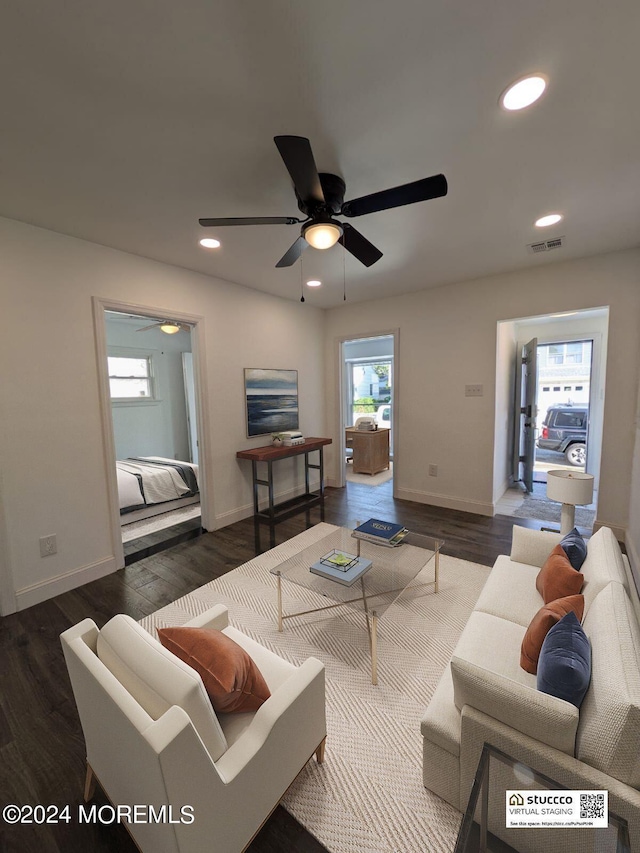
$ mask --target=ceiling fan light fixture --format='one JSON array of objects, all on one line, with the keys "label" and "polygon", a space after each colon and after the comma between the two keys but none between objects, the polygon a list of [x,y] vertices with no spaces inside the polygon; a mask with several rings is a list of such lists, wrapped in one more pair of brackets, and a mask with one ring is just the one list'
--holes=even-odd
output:
[{"label": "ceiling fan light fixture", "polygon": [[167,322],[160,324],[160,330],[167,334],[174,334],[180,332],[180,327],[177,323],[167,321]]},{"label": "ceiling fan light fixture", "polygon": [[540,74],[534,74],[519,79],[509,86],[502,94],[499,102],[503,109],[507,111],[517,111],[528,107],[540,98],[544,92],[547,86],[547,81],[546,77]]},{"label": "ceiling fan light fixture", "polygon": [[343,230],[339,223],[332,221],[312,223],[304,227],[302,235],[309,245],[317,249],[328,249],[335,245],[343,234]]}]

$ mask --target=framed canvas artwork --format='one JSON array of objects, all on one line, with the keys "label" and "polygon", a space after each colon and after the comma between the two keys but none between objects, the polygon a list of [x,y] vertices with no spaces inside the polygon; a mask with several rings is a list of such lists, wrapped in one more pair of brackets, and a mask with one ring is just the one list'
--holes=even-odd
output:
[{"label": "framed canvas artwork", "polygon": [[247,420],[247,437],[299,429],[298,396],[298,370],[261,369],[257,368],[244,368],[244,374]]}]

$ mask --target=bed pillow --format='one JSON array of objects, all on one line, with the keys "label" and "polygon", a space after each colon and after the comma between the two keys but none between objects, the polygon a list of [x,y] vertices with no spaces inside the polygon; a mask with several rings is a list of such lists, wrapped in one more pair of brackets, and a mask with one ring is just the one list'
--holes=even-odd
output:
[{"label": "bed pillow", "polygon": [[557,624],[550,629],[543,643],[538,663],[537,680],[538,690],[564,700],[579,708],[589,687],[591,675],[591,649],[589,640],[575,613],[571,610]]},{"label": "bed pillow", "polygon": [[580,593],[584,579],[581,573],[574,569],[561,545],[556,545],[538,574],[536,581],[536,587],[546,604],[557,599]]},{"label": "bed pillow", "polygon": [[170,627],[157,630],[161,643],[200,675],[215,711],[226,713],[239,713],[257,710],[271,695],[265,680],[252,658],[234,641],[218,630],[208,628]]},{"label": "bed pillow", "polygon": [[587,555],[587,546],[585,541],[575,526],[572,531],[562,538],[560,544],[574,569],[579,571]]},{"label": "bed pillow", "polygon": [[544,605],[533,618],[527,629],[521,645],[520,666],[526,671],[532,674],[536,674],[540,652],[544,641],[550,629],[562,619],[568,612],[574,612],[578,620],[582,620],[584,609],[584,595],[572,595],[556,600]]}]

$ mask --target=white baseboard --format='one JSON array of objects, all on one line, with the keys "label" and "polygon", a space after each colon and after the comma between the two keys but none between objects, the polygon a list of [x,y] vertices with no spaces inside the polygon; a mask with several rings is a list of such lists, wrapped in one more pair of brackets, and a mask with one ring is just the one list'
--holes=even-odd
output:
[{"label": "white baseboard", "polygon": [[75,569],[58,576],[16,590],[16,600],[17,610],[20,611],[107,575],[117,570],[115,558],[111,556],[88,565]]},{"label": "white baseboard", "polygon": [[461,499],[455,498],[445,495],[430,493],[409,489],[398,489],[394,496],[399,499],[413,501],[418,503],[430,505],[493,517],[494,513],[494,508],[492,503]]}]

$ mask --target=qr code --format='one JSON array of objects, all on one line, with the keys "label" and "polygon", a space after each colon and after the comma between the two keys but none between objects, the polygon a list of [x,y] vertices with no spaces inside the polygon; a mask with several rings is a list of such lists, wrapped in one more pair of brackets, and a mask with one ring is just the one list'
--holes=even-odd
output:
[{"label": "qr code", "polygon": [[580,796],[580,818],[597,819],[605,817],[605,795],[602,793],[591,794],[593,793],[582,793]]}]

